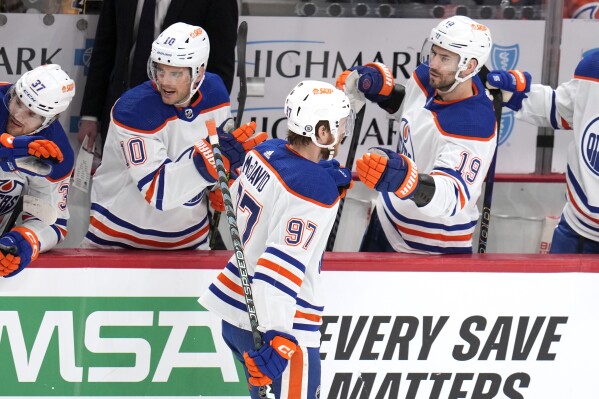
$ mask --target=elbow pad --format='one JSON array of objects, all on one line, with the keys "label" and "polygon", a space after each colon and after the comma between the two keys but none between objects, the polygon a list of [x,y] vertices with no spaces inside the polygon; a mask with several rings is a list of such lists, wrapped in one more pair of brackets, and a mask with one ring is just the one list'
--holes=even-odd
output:
[{"label": "elbow pad", "polygon": [[413,195],[411,199],[415,202],[418,207],[423,207],[430,203],[434,195],[436,187],[433,177],[427,174],[420,173],[418,177],[418,184]]},{"label": "elbow pad", "polygon": [[405,88],[403,85],[395,83],[391,92],[388,98],[378,103],[379,106],[386,111],[391,114],[396,113],[399,109],[402,103],[405,96]]}]

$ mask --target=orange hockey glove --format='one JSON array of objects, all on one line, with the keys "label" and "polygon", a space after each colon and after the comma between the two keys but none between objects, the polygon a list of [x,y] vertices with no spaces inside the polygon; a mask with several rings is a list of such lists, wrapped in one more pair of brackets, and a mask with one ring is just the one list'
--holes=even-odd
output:
[{"label": "orange hockey glove", "polygon": [[418,184],[418,171],[416,165],[412,160],[405,156],[384,148],[375,147],[371,153],[364,154],[362,158],[357,160],[356,164],[358,176],[365,185],[380,192],[394,192],[400,199],[408,199],[412,197]]},{"label": "orange hockey glove", "polygon": [[250,375],[249,383],[254,386],[262,386],[270,384],[281,376],[287,366],[289,361],[295,352],[297,345],[297,340],[291,335],[273,330],[269,330],[264,335],[265,344],[257,351],[252,350],[244,353],[245,364]]}]

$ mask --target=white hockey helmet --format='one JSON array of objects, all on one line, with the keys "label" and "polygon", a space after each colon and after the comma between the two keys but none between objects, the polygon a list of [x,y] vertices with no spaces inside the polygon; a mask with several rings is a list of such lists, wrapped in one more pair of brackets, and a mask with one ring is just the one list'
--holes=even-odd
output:
[{"label": "white hockey helmet", "polygon": [[[299,135],[310,137],[313,143],[320,148],[327,148],[330,152],[330,158],[334,157],[334,149],[341,138],[351,134],[353,128],[354,116],[349,99],[344,92],[328,83],[311,80],[305,80],[296,85],[291,91],[285,100],[285,112],[288,119],[287,124],[290,131]],[[328,121],[331,132],[334,137],[333,144],[322,144],[317,142],[316,127],[320,121]]]},{"label": "white hockey helmet", "polygon": [[[490,30],[484,25],[476,22],[470,18],[465,16],[454,16],[440,22],[436,27],[432,29],[428,38],[426,39],[421,52],[421,63],[428,65],[428,59],[433,45],[435,45],[459,55],[460,59],[457,66],[456,75],[456,83],[449,91],[450,91],[459,83],[463,82],[477,74],[488,59],[492,48],[492,41]],[[471,59],[477,59],[477,65],[472,73],[464,77],[459,76],[460,72],[467,69],[468,64]]]},{"label": "white hockey helmet", "polygon": [[178,22],[165,29],[152,44],[151,54],[148,63],[148,75],[153,82],[157,85],[156,74],[156,63],[178,67],[189,67],[191,73],[190,98],[197,92],[203,80],[196,84],[194,83],[200,72],[202,66],[206,67],[208,61],[210,50],[210,45],[209,38],[205,30],[200,27]]},{"label": "white hockey helmet", "polygon": [[56,64],[48,64],[37,67],[23,74],[9,92],[8,101],[14,97],[19,99],[21,103],[34,113],[40,116],[43,120],[42,125],[30,134],[36,133],[46,127],[56,119],[57,115],[66,110],[75,94],[75,82]]}]

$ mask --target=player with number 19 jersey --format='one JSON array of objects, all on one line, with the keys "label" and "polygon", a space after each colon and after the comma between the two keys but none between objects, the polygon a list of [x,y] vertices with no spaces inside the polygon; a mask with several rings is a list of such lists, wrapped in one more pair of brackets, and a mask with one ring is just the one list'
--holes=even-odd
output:
[{"label": "player with number 19 jersey", "polygon": [[[263,143],[247,154],[240,176],[231,187],[232,200],[237,212],[237,223],[244,246],[246,262],[251,281],[255,305],[261,329],[287,332],[296,337],[301,346],[319,347],[321,318],[324,308],[319,276],[321,267],[321,259],[339,207],[339,193],[335,183],[325,169],[317,163],[307,160],[292,150],[284,140],[273,139]],[[234,254],[223,271],[200,299],[200,303],[230,324],[247,330],[251,330],[239,273]]]},{"label": "player with number 19 jersey", "polygon": [[476,203],[481,193],[482,185],[490,165],[496,145],[497,138],[493,108],[480,79],[476,75],[472,79],[473,96],[462,100],[448,102],[436,99],[436,90],[429,85],[429,68],[421,64],[414,72],[406,87],[406,96],[400,109],[394,115],[399,124],[399,139],[397,152],[408,157],[417,164],[419,173],[431,174],[435,182],[435,193],[430,203],[419,208],[414,201],[399,199],[394,193],[381,192],[377,201],[377,214],[388,241],[397,252],[441,254],[446,253],[472,253],[472,237],[479,215]]},{"label": "player with number 19 jersey", "polygon": [[90,227],[83,243],[83,247],[110,248],[134,248],[164,250],[187,249],[208,249],[208,238],[209,224],[206,204],[203,200],[204,189],[213,185],[198,173],[193,160],[194,144],[207,136],[206,121],[213,118],[218,126],[231,116],[228,93],[220,77],[207,72],[196,99],[185,108],[164,104],[152,81],[148,81],[128,91],[116,102],[111,114],[111,122],[104,148],[102,163],[94,176],[91,197]]}]

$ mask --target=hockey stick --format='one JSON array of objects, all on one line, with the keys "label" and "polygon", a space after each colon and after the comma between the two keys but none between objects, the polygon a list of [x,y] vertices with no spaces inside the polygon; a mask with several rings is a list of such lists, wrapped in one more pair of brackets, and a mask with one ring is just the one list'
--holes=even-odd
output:
[{"label": "hockey stick", "polygon": [[[241,283],[243,290],[253,338],[255,351],[263,346],[261,333],[258,330],[259,323],[254,303],[252,289],[249,280],[248,270],[246,265],[244,252],[236,222],[236,218],[228,185],[227,173],[223,161],[218,138],[215,121],[212,119],[205,122],[208,130],[210,143],[212,145],[215,164],[218,175],[218,183],[223,195],[227,219],[234,249],[237,266],[239,270]],[[271,399],[276,398],[269,385],[267,385],[264,392],[260,392],[260,397]]]},{"label": "hockey stick", "polygon": [[[351,170],[352,170],[355,156],[357,149],[362,124],[366,107],[364,104],[356,115],[352,137],[345,166]],[[326,246],[326,251],[333,251],[334,246],[344,204],[347,194],[341,199],[340,199],[338,211]]]},{"label": "hockey stick", "polygon": [[238,108],[235,123],[235,128],[240,127],[247,97],[247,87],[246,64],[246,52],[247,40],[248,26],[246,21],[242,21],[239,26],[237,36],[237,58],[238,60],[237,67],[240,86],[238,94]]},{"label": "hockey stick", "polygon": [[[235,121],[235,128],[240,127],[245,106],[247,95],[246,57],[247,36],[248,26],[246,21],[242,21],[238,27],[237,38],[237,68],[240,85],[238,95],[238,108]],[[209,245],[211,249],[215,249],[220,235],[218,228],[220,221],[221,212],[215,211],[210,221],[210,241]]]},{"label": "hockey stick", "polygon": [[[491,212],[492,196],[493,192],[497,152],[497,148],[496,146],[493,156],[487,175],[487,176],[483,201],[483,206],[479,236],[478,253],[486,253],[487,249]],[[495,114],[497,135],[498,137],[501,129],[502,106],[503,98],[501,90],[497,89],[491,89],[490,92],[493,98],[493,106]]]}]

